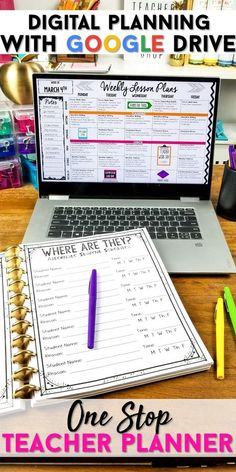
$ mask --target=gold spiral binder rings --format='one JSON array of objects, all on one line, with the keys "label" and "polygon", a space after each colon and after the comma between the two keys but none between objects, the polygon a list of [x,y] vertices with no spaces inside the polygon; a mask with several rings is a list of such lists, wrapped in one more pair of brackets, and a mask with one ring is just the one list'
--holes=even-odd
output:
[{"label": "gold spiral binder rings", "polygon": [[25,273],[21,266],[24,262],[24,260],[21,256],[21,250],[20,246],[13,246],[8,248],[5,254],[9,296],[10,314],[11,319],[15,318],[16,322],[11,325],[11,331],[15,336],[12,341],[12,348],[18,350],[13,353],[12,360],[13,364],[18,364],[20,368],[13,373],[12,380],[19,382],[19,387],[14,393],[14,398],[20,398],[22,399],[31,398],[34,392],[40,390],[37,386],[30,384],[31,377],[38,371],[33,367],[29,366],[31,358],[35,356],[35,353],[28,349],[29,344],[35,339],[32,336],[27,334],[28,329],[33,326],[29,321],[25,319],[30,310],[25,305],[25,301],[30,297],[23,291],[27,286],[26,282],[21,278]]}]

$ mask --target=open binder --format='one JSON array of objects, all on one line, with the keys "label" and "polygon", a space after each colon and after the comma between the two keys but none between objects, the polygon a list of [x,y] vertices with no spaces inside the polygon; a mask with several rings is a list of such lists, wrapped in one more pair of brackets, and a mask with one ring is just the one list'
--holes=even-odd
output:
[{"label": "open binder", "polygon": [[[123,232],[82,238],[16,246],[7,249],[0,259],[2,318],[4,350],[1,370],[6,372],[6,382],[1,387],[2,393],[0,407],[4,408],[4,401],[12,397],[16,399],[33,398],[36,403],[44,400],[92,396],[109,391],[133,386],[208,369],[212,365],[212,360],[184,308],[146,229],[139,229]],[[88,299],[88,285],[91,271],[97,268],[98,278],[95,347],[91,351],[87,347]]]}]

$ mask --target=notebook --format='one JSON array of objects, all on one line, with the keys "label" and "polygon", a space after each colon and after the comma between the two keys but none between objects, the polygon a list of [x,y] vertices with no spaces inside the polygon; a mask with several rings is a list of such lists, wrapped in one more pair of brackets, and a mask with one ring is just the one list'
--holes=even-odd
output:
[{"label": "notebook", "polygon": [[[146,229],[140,229],[91,237],[22,245],[9,248],[1,257],[1,359],[1,372],[6,373],[1,378],[1,409],[8,408],[8,399],[33,397],[34,403],[72,397],[86,397],[204,370],[210,368],[212,360],[186,312],[157,251]],[[97,302],[94,349],[87,349],[88,324],[88,285],[92,269],[97,270]]]},{"label": "notebook", "polygon": [[177,77],[124,75],[120,70],[118,74],[93,75],[73,73],[35,74],[33,78],[39,188],[39,197],[24,238],[25,243],[54,239],[69,238],[147,227],[168,271],[172,273],[226,273],[235,272],[235,266],[210,200],[215,128],[219,82],[218,78]]}]

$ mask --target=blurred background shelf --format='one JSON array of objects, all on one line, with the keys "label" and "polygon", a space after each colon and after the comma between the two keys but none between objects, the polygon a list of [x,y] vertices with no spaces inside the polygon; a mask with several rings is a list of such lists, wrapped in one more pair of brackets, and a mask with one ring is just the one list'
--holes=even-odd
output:
[{"label": "blurred background shelf", "polygon": [[112,65],[110,73],[119,74],[124,74],[147,75],[179,76],[187,77],[189,76],[206,77],[218,77],[224,80],[236,80],[236,67],[231,66],[229,67],[210,66],[200,65],[190,65],[190,64],[180,67],[174,67],[167,64],[161,64],[153,62],[142,61],[138,63],[130,57],[128,60],[120,56],[104,55],[99,55],[97,64],[99,68],[107,68],[111,63]]}]

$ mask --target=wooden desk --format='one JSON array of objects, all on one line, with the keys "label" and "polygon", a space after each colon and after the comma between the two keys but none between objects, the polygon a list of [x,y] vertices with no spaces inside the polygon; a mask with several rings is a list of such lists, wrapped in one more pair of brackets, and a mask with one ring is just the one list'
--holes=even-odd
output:
[{"label": "wooden desk", "polygon": [[[232,398],[236,399],[236,340],[230,323],[226,320],[225,329],[225,381],[217,381],[214,366],[209,371],[146,385],[105,395],[108,398],[149,398],[153,399],[160,398]],[[215,328],[213,315],[217,298],[221,295],[225,285],[229,285],[236,296],[236,275],[229,276],[180,276],[172,278],[176,288],[192,320],[213,358],[215,359]],[[0,191],[0,250],[4,250],[7,246],[21,242],[37,197],[36,191],[28,184],[25,187],[15,190]],[[221,225],[235,261],[236,261],[236,223],[219,218]],[[222,166],[216,166],[214,170],[212,193],[212,201],[216,205],[222,176]],[[137,470],[143,471],[149,469],[142,467],[138,468],[133,466],[114,467],[107,466],[105,471],[110,472],[115,468],[116,472],[125,471],[133,472]],[[100,466],[87,467],[83,466],[72,469],[77,471],[100,472],[105,469]],[[38,466],[34,469],[39,472],[52,470],[65,471],[68,467],[60,467]],[[11,472],[28,470],[26,466],[8,466]],[[229,470],[229,466],[220,467],[221,471]]]}]

